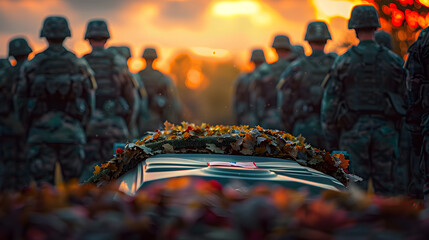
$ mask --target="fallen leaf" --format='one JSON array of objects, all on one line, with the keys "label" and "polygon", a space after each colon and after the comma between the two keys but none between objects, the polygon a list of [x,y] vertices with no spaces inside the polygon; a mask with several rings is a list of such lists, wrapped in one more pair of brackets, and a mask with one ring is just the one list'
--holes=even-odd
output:
[{"label": "fallen leaf", "polygon": [[211,152],[220,154],[224,154],[225,152],[214,144],[206,144],[206,149],[210,150]]},{"label": "fallen leaf", "polygon": [[250,149],[245,148],[240,151],[240,152],[245,155],[253,155],[254,151]]},{"label": "fallen leaf", "polygon": [[164,153],[175,153],[174,147],[170,144],[166,143],[168,144],[163,144],[162,146],[164,150]]}]

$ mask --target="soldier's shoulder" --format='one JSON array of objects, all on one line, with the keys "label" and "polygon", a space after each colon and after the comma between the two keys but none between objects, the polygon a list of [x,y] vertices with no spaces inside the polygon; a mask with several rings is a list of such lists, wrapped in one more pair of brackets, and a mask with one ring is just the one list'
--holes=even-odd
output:
[{"label": "soldier's shoulder", "polygon": [[404,60],[402,58],[392,51],[382,46],[384,54],[384,58],[388,61],[398,65],[403,66],[404,62]]},{"label": "soldier's shoulder", "polygon": [[356,53],[354,53],[352,48],[355,48],[353,47],[352,47],[343,54],[336,57],[333,62],[332,67],[333,69],[337,69],[345,67],[348,63],[350,63],[352,56]]}]

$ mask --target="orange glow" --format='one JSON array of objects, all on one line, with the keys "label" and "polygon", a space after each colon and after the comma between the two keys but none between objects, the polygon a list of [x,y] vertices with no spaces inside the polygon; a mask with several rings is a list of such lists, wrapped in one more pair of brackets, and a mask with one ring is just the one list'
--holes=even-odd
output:
[{"label": "orange glow", "polygon": [[419,2],[423,5],[427,7],[429,7],[429,0],[418,0],[418,2]]},{"label": "orange glow", "polygon": [[228,56],[230,52],[224,49],[215,49],[204,47],[192,47],[190,48],[192,52],[200,56],[207,57],[214,57],[223,58]]},{"label": "orange glow", "polygon": [[312,0],[312,3],[316,10],[316,18],[330,22],[331,18],[336,17],[342,17],[348,19],[350,16],[351,11],[354,6],[361,4],[368,4],[368,2],[363,0],[349,1],[351,0]]},{"label": "orange glow", "polygon": [[128,65],[131,72],[136,73],[143,69],[145,67],[145,63],[143,59],[141,58],[133,57],[128,60]]},{"label": "orange glow", "polygon": [[260,10],[260,5],[258,2],[254,1],[222,1],[215,3],[212,8],[212,12],[213,14],[218,16],[229,17],[239,15],[252,15],[258,13]]},{"label": "orange glow", "polygon": [[405,10],[406,21],[410,27],[415,28],[418,26],[419,13],[415,11],[412,11],[408,9]]},{"label": "orange glow", "polygon": [[203,81],[204,76],[203,75],[201,72],[195,69],[192,69],[188,71],[187,78],[185,82],[185,86],[190,89],[194,90],[198,89],[201,85]]}]

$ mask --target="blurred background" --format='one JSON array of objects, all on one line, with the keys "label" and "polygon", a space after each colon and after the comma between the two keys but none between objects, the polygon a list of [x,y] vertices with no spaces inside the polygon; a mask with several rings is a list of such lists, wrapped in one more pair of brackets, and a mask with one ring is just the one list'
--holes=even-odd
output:
[{"label": "blurred background", "polygon": [[315,19],[327,21],[334,39],[327,45],[327,50],[341,54],[357,42],[353,31],[347,30],[347,20],[354,5],[365,3],[375,4],[379,11],[383,30],[392,33],[394,40],[394,51],[406,59],[406,49],[417,37],[420,30],[429,25],[429,0],[263,0],[142,0],[0,0],[0,57],[7,58],[7,44],[10,39],[17,36],[26,36],[36,53],[42,51],[46,46],[39,34],[43,19],[48,15],[62,15],[67,16],[73,35],[64,44],[80,56],[90,51],[89,44],[82,39],[88,20],[96,18],[103,18],[108,22],[112,38],[107,45],[127,45],[131,47],[133,56],[128,62],[131,72],[137,72],[145,66],[141,57],[143,49],[147,47],[156,47],[160,56],[155,66],[160,70],[170,75],[177,85],[185,110],[184,120],[197,123],[230,124],[234,122],[232,111],[232,97],[234,82],[240,72],[250,70],[250,50],[257,47],[265,50],[268,62],[276,61],[274,51],[270,48],[274,35],[281,33],[290,36],[292,44],[300,44],[304,46],[307,54],[311,53],[309,46],[303,41],[306,25]]}]

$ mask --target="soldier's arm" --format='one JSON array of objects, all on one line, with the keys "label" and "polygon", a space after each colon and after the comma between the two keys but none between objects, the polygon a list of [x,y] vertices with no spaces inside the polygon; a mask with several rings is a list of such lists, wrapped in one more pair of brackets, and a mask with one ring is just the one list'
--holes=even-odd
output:
[{"label": "soldier's arm", "polygon": [[331,150],[338,147],[339,137],[339,131],[337,123],[337,115],[338,109],[342,100],[341,94],[343,89],[341,80],[339,78],[339,73],[338,75],[339,68],[338,64],[334,63],[333,67],[328,74],[324,87],[324,91],[321,106],[321,122],[322,130],[328,143],[328,145]]},{"label": "soldier's arm", "polygon": [[292,130],[294,120],[293,118],[294,108],[293,110],[294,104],[297,100],[298,96],[300,79],[300,75],[299,74],[300,68],[299,64],[291,64],[283,73],[281,76],[281,80],[277,86],[277,90],[278,96],[277,103],[283,123],[287,130]]},{"label": "soldier's arm", "polygon": [[93,70],[90,67],[86,60],[82,58],[81,58],[77,60],[80,67],[80,72],[83,76],[84,80],[83,85],[83,98],[86,104],[86,107],[87,111],[85,112],[85,116],[83,117],[82,124],[83,124],[85,128],[95,110],[95,91],[97,88],[97,83],[95,79]]},{"label": "soldier's arm", "polygon": [[407,93],[407,99],[408,107],[407,112],[406,121],[409,126],[412,133],[416,135],[419,135],[421,128],[420,124],[423,111],[421,103],[420,92],[421,87],[424,82],[427,81],[425,75],[424,62],[421,56],[421,51],[422,49],[418,46],[421,40],[417,40],[408,50],[409,54],[405,67],[407,70],[407,77],[406,81]]},{"label": "soldier's arm", "polygon": [[17,109],[20,120],[26,128],[28,126],[29,121],[28,116],[28,112],[27,112],[29,92],[28,86],[30,79],[30,78],[34,77],[34,69],[31,68],[32,63],[30,62],[25,62],[20,71],[20,78],[17,84],[17,87],[16,92],[14,96],[14,101],[15,109]]},{"label": "soldier's arm", "polygon": [[121,73],[120,75],[122,87],[121,90],[121,95],[125,100],[127,102],[130,109],[130,114],[127,115],[125,119],[128,125],[129,126],[131,122],[134,115],[135,106],[136,102],[136,98],[138,95],[137,88],[139,87],[127,69],[124,69]]}]

